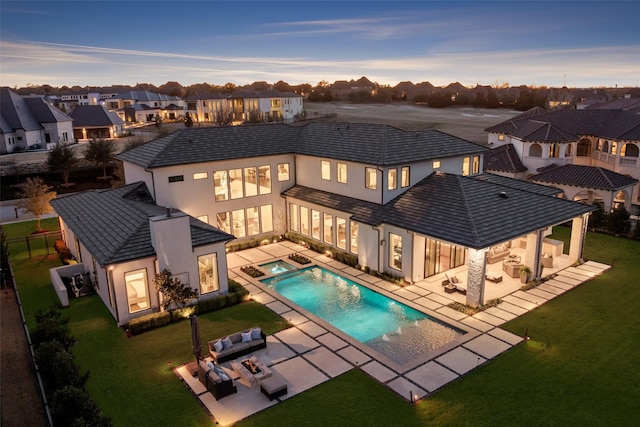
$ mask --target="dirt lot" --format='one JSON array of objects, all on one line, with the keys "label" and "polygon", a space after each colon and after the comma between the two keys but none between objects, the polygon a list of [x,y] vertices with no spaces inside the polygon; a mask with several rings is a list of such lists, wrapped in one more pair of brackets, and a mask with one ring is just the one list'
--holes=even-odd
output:
[{"label": "dirt lot", "polygon": [[484,129],[513,117],[520,112],[498,109],[479,109],[468,107],[437,109],[409,104],[354,104],[337,102],[325,103],[311,103],[305,102],[304,106],[309,118],[325,114],[337,114],[336,120],[369,123],[384,123],[408,130],[414,130],[432,128],[473,142],[487,144],[487,135]]}]

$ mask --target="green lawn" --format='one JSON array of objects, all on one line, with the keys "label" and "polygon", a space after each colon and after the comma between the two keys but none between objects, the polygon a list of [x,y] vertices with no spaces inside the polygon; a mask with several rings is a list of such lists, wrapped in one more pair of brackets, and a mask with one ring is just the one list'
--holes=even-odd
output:
[{"label": "green lawn", "polygon": [[[365,425],[594,425],[630,425],[640,417],[640,319],[635,309],[640,298],[639,278],[640,242],[588,233],[585,251],[585,258],[616,265],[611,271],[502,326],[521,336],[528,327],[531,339],[477,369],[413,406],[357,369],[240,422],[238,426]],[[78,342],[73,350],[81,369],[91,371],[87,389],[116,426],[178,425],[183,426],[213,425],[197,401],[169,369],[166,362],[175,366],[191,361],[189,321],[185,321],[128,339],[116,325],[98,297],[76,299],[65,313],[71,318],[70,326]],[[278,316],[256,303],[246,304],[199,316],[203,340],[219,336],[259,323],[269,333],[285,326]],[[56,256],[14,263],[23,301],[31,318],[38,307],[47,307],[56,298],[48,282],[48,272],[39,273],[57,262]],[[552,237],[568,241],[568,229],[557,227]]]}]

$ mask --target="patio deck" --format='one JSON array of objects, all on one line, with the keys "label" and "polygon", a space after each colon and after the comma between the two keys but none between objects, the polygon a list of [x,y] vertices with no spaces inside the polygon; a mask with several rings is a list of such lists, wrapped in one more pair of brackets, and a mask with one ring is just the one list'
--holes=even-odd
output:
[{"label": "patio deck", "polygon": [[[235,375],[238,392],[217,401],[192,374],[194,368],[187,365],[175,369],[177,373],[219,425],[228,425],[353,369],[359,368],[407,400],[419,400],[519,343],[524,339],[499,328],[501,324],[521,315],[608,270],[611,266],[589,261],[577,267],[571,267],[567,255],[555,257],[553,269],[544,269],[544,275],[556,274],[552,279],[531,290],[521,291],[520,278],[511,278],[505,272],[501,283],[487,282],[485,299],[502,298],[498,306],[470,316],[446,306],[454,301],[465,303],[465,296],[457,292],[448,295],[442,285],[443,273],[407,286],[401,287],[372,276],[291,242],[285,241],[277,243],[228,254],[229,277],[240,283],[251,292],[252,298],[289,321],[293,327],[268,336],[267,348],[254,352],[255,356],[283,377],[288,385],[288,394],[271,401],[259,391],[259,387],[249,388]],[[272,291],[256,279],[251,278],[240,271],[240,266],[261,264],[279,259],[295,264],[286,259],[290,253],[299,253],[311,259],[313,264],[335,271],[352,280],[454,325],[460,325],[469,332],[461,339],[412,363],[401,365],[395,363]],[[446,272],[466,278],[466,266]],[[487,265],[487,272],[501,271],[503,262]],[[514,249],[515,253],[524,257],[524,250]],[[206,341],[215,337],[203,337]]]}]

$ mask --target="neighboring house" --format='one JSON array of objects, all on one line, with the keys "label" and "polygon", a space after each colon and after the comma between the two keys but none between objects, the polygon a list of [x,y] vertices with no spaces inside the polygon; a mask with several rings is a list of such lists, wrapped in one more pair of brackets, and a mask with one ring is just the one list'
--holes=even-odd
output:
[{"label": "neighboring house", "polygon": [[406,282],[415,282],[458,267],[467,266],[467,304],[483,304],[487,255],[494,246],[513,241],[526,247],[525,263],[540,277],[543,239],[554,225],[573,220],[570,254],[572,260],[581,259],[587,217],[594,207],[557,198],[558,190],[514,179],[482,173],[483,156],[489,151],[486,147],[434,130],[404,131],[388,125],[316,123],[297,126],[281,124],[184,129],[118,155],[123,162],[126,182],[145,181],[157,204],[179,209],[241,239],[270,239],[275,235],[292,232],[357,256],[360,266],[401,276]]},{"label": "neighboring house", "polygon": [[275,90],[255,91],[241,90],[229,95],[213,93],[196,93],[186,98],[187,110],[195,122],[222,124],[237,124],[245,122],[282,122],[289,123],[294,121],[303,111],[303,96],[289,92],[280,92]]},{"label": "neighboring house", "polygon": [[185,110],[185,105],[184,101],[178,97],[140,90],[134,90],[122,93],[105,101],[105,105],[109,111],[115,111],[126,122],[151,122],[158,116],[165,120],[176,120],[184,116]]},{"label": "neighboring house", "polygon": [[4,87],[0,89],[0,128],[1,132],[0,147],[0,154],[29,150],[46,149],[52,148],[58,142],[64,143],[73,141],[73,132],[72,119],[57,108],[47,103],[40,96],[22,96],[8,88]]},{"label": "neighboring house", "polygon": [[123,136],[124,132],[124,122],[116,113],[110,112],[100,105],[78,105],[69,115],[73,120],[73,131],[75,140],[100,139],[111,139]]},{"label": "neighboring house", "polygon": [[116,93],[102,93],[93,92],[89,93],[67,94],[56,96],[49,96],[48,98],[59,108],[63,111],[68,112],[74,110],[77,106],[92,105],[103,105],[105,101],[117,95]]},{"label": "neighboring house", "polygon": [[[535,108],[487,129],[489,146],[496,147],[511,145],[526,168],[526,177],[537,179],[534,175],[553,166],[578,165],[604,169],[611,171],[607,175],[616,182],[625,182],[616,194],[612,204],[608,194],[599,194],[599,187],[584,186],[580,192],[570,191],[565,196],[574,200],[601,200],[606,206],[622,204],[631,212],[637,214],[640,209],[640,188],[637,184],[630,187],[631,181],[640,179],[640,116],[635,110],[611,109],[597,109],[593,108],[577,110],[570,109],[547,112],[539,108]],[[565,180],[566,175],[557,185],[580,182],[583,178]],[[618,188],[616,184],[602,189],[606,192]],[[626,100],[628,106],[634,105],[632,100]],[[591,171],[592,176],[598,175],[598,171]],[[492,171],[495,166],[489,165],[488,171]],[[633,180],[624,181],[623,176]],[[584,177],[582,169],[579,176]],[[574,172],[578,169],[567,169]]]},{"label": "neighboring house", "polygon": [[59,197],[50,202],[59,216],[63,237],[75,258],[91,276],[95,290],[119,325],[123,325],[136,317],[158,311],[161,303],[161,298],[153,283],[156,273],[166,268],[182,281],[198,291],[200,299],[208,299],[228,292],[228,283],[225,244],[234,237],[181,212],[156,205],[144,183],[135,183],[114,189],[88,191]]}]

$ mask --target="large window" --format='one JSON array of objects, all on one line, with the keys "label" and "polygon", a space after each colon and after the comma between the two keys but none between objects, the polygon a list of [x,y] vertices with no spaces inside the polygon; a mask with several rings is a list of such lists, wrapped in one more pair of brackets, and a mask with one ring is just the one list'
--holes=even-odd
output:
[{"label": "large window", "polygon": [[223,201],[228,200],[228,188],[227,175],[227,171],[214,171],[214,183],[215,201]]},{"label": "large window", "polygon": [[262,196],[262,194],[270,194],[272,190],[271,189],[271,180],[270,165],[265,166],[261,166],[258,168],[259,178],[259,192]]},{"label": "large window", "polygon": [[251,207],[246,209],[247,231],[247,235],[250,236],[256,235],[260,233],[258,207]]},{"label": "large window", "polygon": [[358,223],[353,221],[350,221],[350,251],[353,253],[357,254],[358,252]]},{"label": "large window", "polygon": [[141,269],[131,272],[125,273],[125,280],[129,310],[130,313],[135,313],[149,308],[147,274],[146,269]]},{"label": "large window", "polygon": [[401,187],[404,188],[410,186],[410,166],[406,166],[401,168]]},{"label": "large window", "polygon": [[474,156],[473,158],[472,173],[475,174],[479,174],[480,172],[480,156]]},{"label": "large window", "polygon": [[242,169],[232,169],[228,171],[229,175],[231,199],[243,198]]},{"label": "large window", "polygon": [[324,213],[324,241],[329,244],[333,244],[333,219],[332,215]]},{"label": "large window", "polygon": [[466,262],[467,249],[463,247],[433,239],[427,238],[425,244],[425,277],[429,277],[434,275],[465,264]]},{"label": "large window", "polygon": [[235,210],[232,212],[233,228],[233,235],[238,238],[246,237],[245,222],[245,216],[244,209],[239,210]]},{"label": "large window", "polygon": [[529,149],[529,156],[532,157],[542,157],[542,148],[539,144],[535,143],[531,145],[531,146]]},{"label": "large window", "polygon": [[389,238],[390,246],[389,244],[390,251],[390,255],[389,264],[391,268],[398,270],[402,270],[402,237],[393,233],[389,233]]},{"label": "large window", "polygon": [[347,182],[347,164],[338,162],[337,165],[337,181],[340,183],[346,184]]},{"label": "large window", "polygon": [[249,197],[254,196],[258,194],[257,189],[257,176],[255,167],[251,167],[247,168],[244,168],[245,192],[245,197]]},{"label": "large window", "polygon": [[289,215],[289,228],[293,231],[299,231],[298,209],[298,205],[296,204],[290,203],[289,206],[290,210]]},{"label": "large window", "polygon": [[287,181],[290,179],[289,170],[289,163],[281,163],[283,164],[278,164],[278,181]]},{"label": "large window", "polygon": [[311,210],[312,217],[311,222],[312,233],[311,236],[316,239],[320,241],[320,214],[319,212],[315,210]]},{"label": "large window", "polygon": [[611,154],[616,156],[617,152],[618,143],[615,141],[614,141],[611,144]]},{"label": "large window", "polygon": [[264,205],[260,207],[261,233],[273,232],[273,218],[272,205]]},{"label": "large window", "polygon": [[231,234],[231,225],[229,212],[221,212],[216,214],[217,220],[217,228],[227,233]]},{"label": "large window", "polygon": [[388,190],[393,190],[397,189],[397,170],[396,168],[392,168],[388,170]]},{"label": "large window", "polygon": [[200,293],[203,294],[219,290],[218,268],[217,261],[217,257],[216,252],[198,257],[199,278],[200,286]]},{"label": "large window", "polygon": [[560,144],[554,144],[556,143],[549,145],[548,153],[548,157],[551,158],[556,158],[560,157]]},{"label": "large window", "polygon": [[468,176],[470,173],[470,159],[469,157],[465,157],[464,159],[463,157],[462,175],[464,176]]},{"label": "large window", "polygon": [[639,157],[639,153],[640,151],[638,147],[638,146],[633,143],[628,143],[621,147],[621,154],[620,152],[621,157]]},{"label": "large window", "polygon": [[336,246],[341,249],[346,250],[346,220],[340,217],[336,217]]},{"label": "large window", "polygon": [[300,233],[304,235],[309,235],[309,211],[307,207],[300,206]]},{"label": "large window", "polygon": [[322,159],[321,164],[321,176],[322,180],[331,180],[330,162]]},{"label": "large window", "polygon": [[371,168],[367,167],[366,169],[365,167],[365,187],[368,189],[374,189],[374,191],[377,187],[377,172],[375,168]]}]

